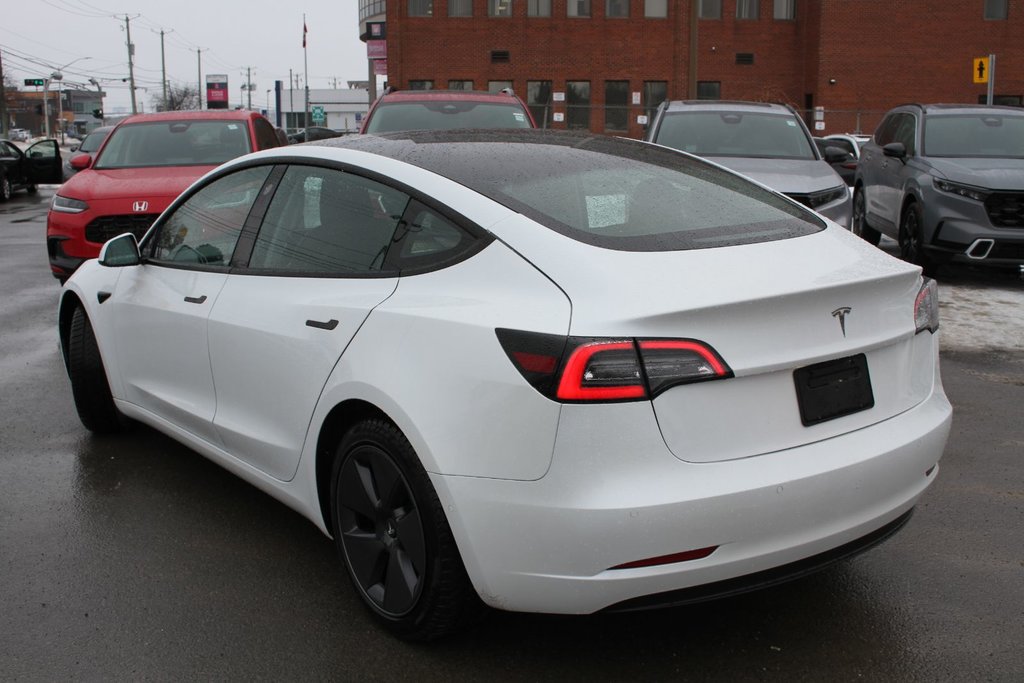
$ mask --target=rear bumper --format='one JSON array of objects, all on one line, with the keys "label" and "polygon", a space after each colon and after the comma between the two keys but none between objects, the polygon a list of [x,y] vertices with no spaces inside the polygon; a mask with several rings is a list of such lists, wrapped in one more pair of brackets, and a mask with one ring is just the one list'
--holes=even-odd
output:
[{"label": "rear bumper", "polygon": [[[539,481],[529,482],[432,475],[475,588],[488,605],[507,610],[576,614],[590,613],[612,607],[631,609],[634,600],[647,598],[652,605],[673,601],[662,594],[738,579],[738,584],[758,583],[757,574],[806,561],[879,534],[909,512],[935,477],[951,424],[951,408],[939,384],[928,400],[889,420],[833,438],[753,458],[713,463],[687,463],[672,455],[661,440],[649,405],[634,404],[628,421],[623,421],[622,406],[564,406],[551,470]],[[629,569],[611,569],[624,563],[712,546],[718,549],[702,559]]]}]

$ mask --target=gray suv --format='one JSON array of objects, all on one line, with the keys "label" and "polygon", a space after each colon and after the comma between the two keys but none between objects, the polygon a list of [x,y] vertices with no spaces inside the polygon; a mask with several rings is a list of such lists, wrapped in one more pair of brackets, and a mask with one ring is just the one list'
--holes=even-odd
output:
[{"label": "gray suv", "polygon": [[710,100],[665,101],[657,108],[644,140],[698,155],[749,177],[820,213],[844,227],[849,226],[851,206],[848,186],[829,164],[847,157],[845,150],[826,147],[827,156],[824,160],[804,122],[790,106],[779,104]]},{"label": "gray suv", "polygon": [[1021,108],[962,104],[909,104],[889,110],[876,130],[873,141],[864,144],[854,187],[853,232],[875,245],[883,233],[899,241],[901,257],[930,271],[942,263],[957,261],[986,265],[1024,267],[1024,112]]}]

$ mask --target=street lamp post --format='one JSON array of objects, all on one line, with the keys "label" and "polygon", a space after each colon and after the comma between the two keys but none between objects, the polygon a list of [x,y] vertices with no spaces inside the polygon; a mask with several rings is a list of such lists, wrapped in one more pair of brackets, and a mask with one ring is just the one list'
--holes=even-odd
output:
[{"label": "street lamp post", "polygon": [[59,83],[58,100],[58,106],[59,112],[58,121],[61,137],[61,146],[65,141],[64,137],[65,129],[63,122],[62,95],[62,85],[63,75],[62,70],[75,63],[81,61],[92,58],[87,56],[75,59],[61,67],[58,67],[55,71],[51,73],[49,79],[46,79],[44,86],[44,104],[46,128],[46,137],[50,137],[49,115],[48,104],[48,91],[50,80],[55,80]]}]

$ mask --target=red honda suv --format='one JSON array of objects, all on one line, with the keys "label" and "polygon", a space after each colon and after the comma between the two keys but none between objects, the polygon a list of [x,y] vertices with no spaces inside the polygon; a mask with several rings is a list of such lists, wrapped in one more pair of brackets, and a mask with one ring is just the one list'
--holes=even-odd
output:
[{"label": "red honda suv", "polygon": [[117,125],[94,156],[80,155],[70,162],[79,171],[59,188],[53,199],[47,218],[47,247],[52,274],[63,283],[84,260],[98,256],[102,243],[128,231],[140,239],[160,213],[191,183],[221,163],[252,151],[281,146],[275,129],[266,118],[255,111],[180,111],[130,116]]}]

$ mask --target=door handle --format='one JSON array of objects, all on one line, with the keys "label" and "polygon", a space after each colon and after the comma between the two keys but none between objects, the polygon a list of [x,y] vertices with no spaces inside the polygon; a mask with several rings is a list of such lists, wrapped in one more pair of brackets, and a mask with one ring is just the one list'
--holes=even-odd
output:
[{"label": "door handle", "polygon": [[339,325],[339,321],[335,319],[330,320],[325,322],[313,320],[307,320],[306,325],[313,328],[327,330],[333,330]]},{"label": "door handle", "polygon": [[187,297],[189,296],[184,297],[184,301],[188,303],[199,304],[204,303],[207,299],[207,295],[203,295],[199,297]]}]

